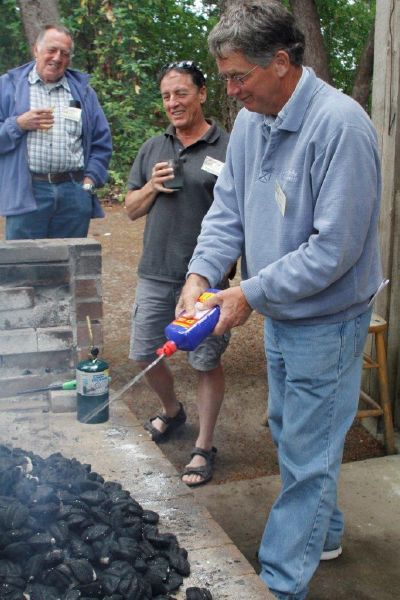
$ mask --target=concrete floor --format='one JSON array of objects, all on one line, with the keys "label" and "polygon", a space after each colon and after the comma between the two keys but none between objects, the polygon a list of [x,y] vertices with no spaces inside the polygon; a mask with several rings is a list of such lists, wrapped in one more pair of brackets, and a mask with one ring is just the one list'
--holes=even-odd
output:
[{"label": "concrete floor", "polygon": [[[343,555],[335,560],[321,564],[311,583],[309,600],[392,600],[400,598],[400,455],[350,463],[343,465],[339,490],[339,502],[346,519],[346,531],[343,543]],[[270,476],[255,479],[199,488],[195,492],[195,499],[204,504],[247,559],[257,568],[255,556],[269,510],[279,490],[279,476]]]}]

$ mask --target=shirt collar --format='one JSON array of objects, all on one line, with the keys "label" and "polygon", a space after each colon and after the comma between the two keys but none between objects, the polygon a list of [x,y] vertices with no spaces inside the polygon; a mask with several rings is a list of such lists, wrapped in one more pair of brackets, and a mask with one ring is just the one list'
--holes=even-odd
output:
[{"label": "shirt collar", "polygon": [[53,89],[59,87],[63,87],[69,91],[70,89],[65,73],[62,78],[56,82],[52,83],[45,83],[40,77],[37,71],[36,66],[36,62],[33,67],[28,76],[28,80],[31,85],[35,84],[39,82],[42,85],[46,87],[46,89]]},{"label": "shirt collar", "polygon": [[280,111],[277,116],[267,115],[264,116],[264,123],[267,127],[271,127],[273,124],[277,128],[281,125],[295,103],[297,98],[301,92],[310,74],[308,70],[302,67],[302,73],[300,78],[296,85],[295,89],[289,99],[285,104]]},{"label": "shirt collar", "polygon": [[[214,143],[218,139],[220,134],[217,127],[216,122],[210,119],[206,119],[211,126],[206,132],[200,139],[204,141],[209,144]],[[175,127],[171,124],[169,124],[165,132],[166,136],[176,137],[176,132]]]}]

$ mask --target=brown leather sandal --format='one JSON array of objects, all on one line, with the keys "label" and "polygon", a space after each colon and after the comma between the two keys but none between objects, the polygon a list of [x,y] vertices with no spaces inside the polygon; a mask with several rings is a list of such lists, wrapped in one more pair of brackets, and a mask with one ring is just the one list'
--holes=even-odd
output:
[{"label": "brown leather sandal", "polygon": [[198,447],[194,447],[191,453],[191,458],[196,455],[202,456],[206,460],[206,464],[202,466],[196,467],[185,467],[181,475],[181,480],[184,475],[190,475],[194,474],[202,477],[202,480],[197,482],[192,483],[184,482],[187,486],[191,487],[195,487],[206,483],[211,480],[213,475],[214,469],[214,463],[217,451],[217,448],[213,447],[208,451]]},{"label": "brown leather sandal", "polygon": [[[184,409],[182,403],[179,403],[180,408],[177,414],[173,417],[169,417],[165,414],[161,413],[151,418],[144,423],[144,428],[151,434],[151,438],[153,442],[159,443],[164,441],[167,439],[171,432],[175,430],[186,422],[187,417]],[[167,426],[166,430],[163,432],[160,431],[152,425],[152,422],[157,419],[157,418],[164,422]]]}]

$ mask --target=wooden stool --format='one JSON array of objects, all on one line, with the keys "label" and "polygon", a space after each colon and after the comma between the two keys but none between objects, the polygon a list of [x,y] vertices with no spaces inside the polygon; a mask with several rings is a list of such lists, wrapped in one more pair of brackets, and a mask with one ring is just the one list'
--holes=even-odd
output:
[{"label": "wooden stool", "polygon": [[389,396],[387,368],[384,334],[387,329],[387,322],[377,314],[373,312],[368,332],[374,336],[375,346],[375,361],[370,354],[364,353],[364,361],[363,368],[368,369],[378,369],[379,397],[379,403],[361,389],[360,394],[360,398],[369,408],[358,410],[357,415],[359,419],[370,417],[383,417],[384,431],[384,442],[387,454],[396,454],[396,450],[391,408]]}]

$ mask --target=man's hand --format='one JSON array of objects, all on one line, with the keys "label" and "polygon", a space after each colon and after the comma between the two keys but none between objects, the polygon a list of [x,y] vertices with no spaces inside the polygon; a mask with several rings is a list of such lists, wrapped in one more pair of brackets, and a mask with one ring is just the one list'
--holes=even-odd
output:
[{"label": "man's hand", "polygon": [[37,130],[41,130],[46,131],[52,127],[54,123],[54,117],[52,108],[41,108],[37,109],[32,109],[18,116],[16,120],[18,125],[24,130],[29,131]]},{"label": "man's hand", "polygon": [[174,193],[175,190],[163,187],[163,182],[174,178],[173,172],[173,168],[168,166],[168,162],[160,162],[155,164],[152,170],[151,177],[142,188],[128,191],[125,200],[125,205],[129,218],[133,221],[147,214],[149,210],[156,198],[159,192],[168,193]]},{"label": "man's hand", "polygon": [[151,174],[150,184],[153,190],[158,192],[169,193],[174,193],[175,190],[164,187],[163,184],[165,181],[174,179],[174,172],[172,167],[169,167],[167,162],[160,162],[155,164],[152,170],[152,176]]},{"label": "man's hand", "polygon": [[203,303],[204,309],[211,308],[216,305],[220,306],[220,317],[212,335],[220,335],[233,328],[244,324],[249,317],[252,311],[251,307],[248,303],[239,285],[219,292]]},{"label": "man's hand", "polygon": [[196,304],[199,297],[209,286],[209,282],[204,278],[196,274],[191,274],[183,288],[175,312],[177,317],[183,312],[189,316],[195,315],[195,306],[200,309],[208,309],[218,305],[221,311],[219,320],[213,332],[214,335],[221,335],[232,328],[244,324],[250,315],[252,310],[239,286],[233,287],[219,292],[203,303]]},{"label": "man's hand", "polygon": [[176,317],[183,313],[192,316],[195,314],[195,306],[199,297],[206,289],[210,287],[208,280],[201,276],[196,274],[191,274],[188,278],[184,286],[183,286],[179,300],[175,310]]}]

